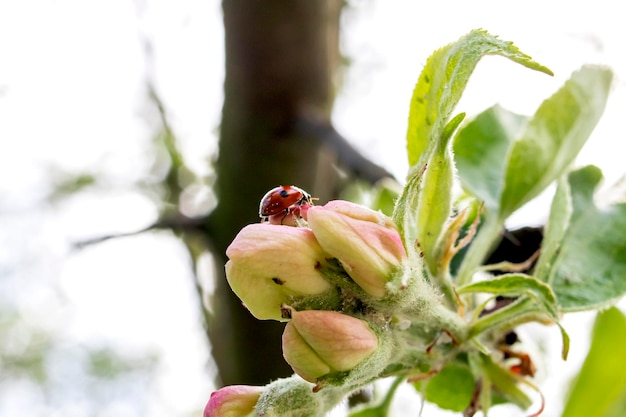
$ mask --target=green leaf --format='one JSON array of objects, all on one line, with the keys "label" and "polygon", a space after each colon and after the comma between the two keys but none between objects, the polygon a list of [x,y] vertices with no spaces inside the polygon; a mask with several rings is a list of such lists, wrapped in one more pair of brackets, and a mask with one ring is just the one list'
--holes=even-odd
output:
[{"label": "green leaf", "polygon": [[504,219],[528,201],[535,197],[567,169],[587,140],[604,111],[612,79],[612,71],[606,68],[595,66],[584,66],[579,70],[574,72],[569,80],[551,97],[544,101],[528,124],[522,137],[513,144],[509,154],[500,204],[500,218]]},{"label": "green leaf", "polygon": [[542,104],[531,119],[518,115],[495,106],[482,113],[460,130],[454,144],[455,156],[460,178],[465,188],[478,198],[484,201],[488,212],[496,215],[503,220],[528,201],[535,197],[551,183],[563,174],[582,148],[604,111],[612,79],[612,72],[606,68],[594,66],[584,66],[574,73],[564,86]]},{"label": "green leaf", "polygon": [[366,206],[374,210],[379,211],[388,216],[392,215],[396,200],[402,191],[402,186],[396,180],[387,177],[378,181],[372,185],[368,182],[360,180],[355,180],[345,185],[340,192],[339,198],[345,200]]},{"label": "green leaf", "polygon": [[451,119],[445,126],[442,133],[440,142],[440,147],[444,146],[447,147],[448,142],[452,137],[456,130],[466,117],[466,113],[463,112],[458,114]]},{"label": "green leaf", "polygon": [[541,310],[537,308],[536,301],[529,297],[524,296],[518,298],[505,306],[485,315],[481,316],[474,321],[471,325],[469,333],[471,339],[483,333],[495,330],[500,332],[531,321],[536,321],[545,314]]},{"label": "green leaf", "polygon": [[616,399],[610,407],[604,414],[602,417],[623,417],[624,411],[626,408],[626,388],[625,386],[617,399]]},{"label": "green leaf", "polygon": [[471,370],[466,364],[456,362],[452,362],[442,369],[438,374],[427,380],[418,382],[413,385],[418,391],[423,393],[426,400],[435,404],[441,408],[458,412],[462,411],[470,404],[475,388],[475,380]]},{"label": "green leaf", "polygon": [[545,227],[543,241],[541,247],[541,252],[535,268],[535,275],[540,279],[548,277],[553,266],[553,262],[561,248],[564,237],[570,224],[573,207],[572,206],[571,192],[569,184],[566,178],[561,178],[552,202],[549,218]]},{"label": "green leaf", "polygon": [[499,295],[514,296],[527,295],[535,299],[538,303],[538,307],[552,318],[558,318],[558,308],[556,298],[550,287],[544,283],[531,276],[519,273],[521,274],[507,274],[495,277],[494,278],[469,284],[457,289],[458,294],[478,292],[484,292]]},{"label": "green leaf", "polygon": [[487,210],[496,214],[499,210],[500,197],[504,186],[504,181],[508,151],[516,139],[520,137],[529,119],[528,117],[513,113],[499,106],[495,105],[481,113],[459,131],[453,145],[457,169],[461,180],[465,189],[484,203]]},{"label": "green leaf", "polygon": [[394,180],[387,178],[378,181],[375,185],[372,191],[372,201],[371,208],[382,212],[388,216],[392,215],[395,203],[402,189],[400,185]]},{"label": "green leaf", "polygon": [[[593,329],[590,349],[566,402],[562,417],[604,417],[615,412],[615,408],[619,403],[624,401],[624,394],[626,390],[626,355],[624,355],[624,346],[626,346],[626,318],[622,312],[614,307],[598,313]],[[625,409],[621,408],[621,413],[616,415],[623,415]]]},{"label": "green leaf", "polygon": [[594,192],[602,178],[601,171],[592,165],[569,173],[568,180],[572,205],[572,211],[568,229],[562,237],[559,249],[547,253],[542,260],[542,265],[550,265],[540,269],[538,278],[550,284],[563,311],[577,311],[607,307],[621,298],[626,292],[626,239],[624,238],[626,230],[626,202],[599,208],[594,202]]},{"label": "green leaf", "polygon": [[[506,274],[488,280],[471,283],[460,288],[456,291],[460,294],[475,292],[484,292],[498,295],[517,296],[527,296],[535,300],[537,310],[546,314],[560,327],[563,342],[562,357],[566,360],[569,349],[569,337],[562,326],[559,323],[559,313],[557,300],[550,286],[531,276],[523,274]],[[485,321],[493,319],[488,315],[481,319]],[[509,321],[514,321],[516,317],[511,316]],[[501,314],[507,310],[502,309]],[[509,311],[516,311],[512,309]]]},{"label": "green leaf", "polygon": [[[452,190],[455,178],[455,168],[449,141],[465,116],[463,112],[451,119],[451,115],[461,96],[474,69],[481,58],[487,55],[501,55],[532,69],[552,74],[550,70],[533,61],[510,42],[503,41],[483,30],[473,30],[455,42],[436,51],[429,57],[415,87],[410,105],[407,138],[408,157],[411,168],[404,191],[396,205],[393,217],[401,232],[410,257],[423,256],[433,277],[440,276],[438,269],[443,251],[439,246],[439,240],[452,209]],[[415,250],[417,242],[421,248]],[[410,230],[416,227],[416,233]]]},{"label": "green leaf", "polygon": [[483,30],[474,30],[457,41],[435,51],[428,59],[415,87],[411,101],[409,113],[409,123],[407,135],[407,148],[410,167],[416,165],[425,151],[429,148],[431,141],[438,141],[456,105],[460,99],[474,68],[482,57],[488,55],[501,55],[529,68],[552,75],[549,69],[533,61],[528,55],[524,54],[510,42],[503,41]]}]

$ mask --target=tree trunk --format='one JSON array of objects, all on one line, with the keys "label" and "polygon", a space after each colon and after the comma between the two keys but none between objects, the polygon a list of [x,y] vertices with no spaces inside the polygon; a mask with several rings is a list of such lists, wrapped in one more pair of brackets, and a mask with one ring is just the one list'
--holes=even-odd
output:
[{"label": "tree trunk", "polygon": [[271,380],[293,374],[281,354],[281,335],[284,324],[254,319],[228,287],[221,267],[226,261],[225,250],[240,229],[247,224],[257,222],[259,201],[266,191],[278,185],[296,185],[308,191],[322,203],[337,196],[341,178],[337,167],[341,167],[344,175],[361,177],[371,182],[390,175],[386,171],[361,156],[331,125],[330,116],[339,70],[339,22],[343,2],[339,0],[223,0],[226,55],[225,96],[220,134],[219,155],[216,166],[218,205],[210,217],[208,225],[219,270],[216,275],[217,287],[212,306],[213,313],[209,333],[222,384],[265,384]]}]

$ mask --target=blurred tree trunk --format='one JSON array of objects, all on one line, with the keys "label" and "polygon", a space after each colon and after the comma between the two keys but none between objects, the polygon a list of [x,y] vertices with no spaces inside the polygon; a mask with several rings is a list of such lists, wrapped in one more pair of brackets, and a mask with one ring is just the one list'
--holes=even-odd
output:
[{"label": "blurred tree trunk", "polygon": [[222,265],[226,262],[225,250],[236,234],[244,225],[258,221],[258,206],[260,199],[267,190],[281,184],[293,184],[302,187],[324,202],[336,195],[339,185],[339,174],[335,166],[343,166],[348,174],[352,173],[372,181],[389,174],[356,153],[331,127],[330,116],[340,63],[339,46],[339,22],[343,2],[339,0],[223,0],[226,54],[225,95],[220,133],[219,156],[216,164],[218,205],[208,221],[217,267],[216,278],[217,286],[212,305],[212,313],[209,333],[222,384],[265,384],[272,379],[293,374],[281,356],[282,323],[255,320],[230,290],[224,277]]}]

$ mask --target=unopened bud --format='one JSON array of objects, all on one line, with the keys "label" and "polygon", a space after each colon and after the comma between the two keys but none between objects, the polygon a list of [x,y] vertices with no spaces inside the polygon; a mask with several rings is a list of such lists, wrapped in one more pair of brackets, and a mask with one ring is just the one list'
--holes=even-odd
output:
[{"label": "unopened bud", "polygon": [[228,386],[213,392],[204,410],[203,417],[244,417],[255,416],[254,408],[262,392],[262,387],[258,387],[241,385]]},{"label": "unopened bud", "polygon": [[231,288],[256,318],[282,320],[281,304],[290,304],[294,299],[306,296],[319,294],[333,287],[320,272],[320,266],[328,256],[319,245],[310,229],[276,225],[263,223],[249,225],[242,229],[228,248],[226,253],[230,260],[226,264],[226,275]]},{"label": "unopened bud", "polygon": [[309,382],[314,382],[319,378],[329,373],[347,371],[351,370],[374,352],[378,347],[378,338],[367,322],[338,312],[319,310],[306,310],[298,312],[293,311],[291,320],[287,325],[284,331],[282,340],[283,354],[286,360],[296,373]]},{"label": "unopened bud", "polygon": [[390,279],[392,274],[400,265],[406,254],[401,238],[395,225],[387,216],[363,206],[348,202],[339,200],[330,202],[324,206],[311,207],[308,211],[308,223],[323,250],[333,257],[338,259],[350,277],[369,294],[376,297],[383,297],[386,293],[386,284]]}]

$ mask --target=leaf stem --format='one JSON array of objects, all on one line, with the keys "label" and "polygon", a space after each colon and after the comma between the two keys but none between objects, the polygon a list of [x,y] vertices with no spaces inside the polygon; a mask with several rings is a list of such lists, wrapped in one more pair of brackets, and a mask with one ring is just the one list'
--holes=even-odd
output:
[{"label": "leaf stem", "polygon": [[392,384],[389,388],[387,392],[383,401],[378,408],[379,408],[381,416],[388,416],[390,407],[394,396],[396,391],[399,386],[405,379],[405,377],[396,377]]},{"label": "leaf stem", "polygon": [[468,323],[456,312],[452,311],[442,304],[436,304],[433,309],[432,323],[436,325],[439,329],[443,330],[453,338],[455,344],[460,344],[467,340],[469,332]]},{"label": "leaf stem", "polygon": [[474,322],[469,331],[469,336],[474,337],[485,332],[492,330],[504,324],[513,326],[518,324],[529,314],[533,313],[537,314],[539,313],[536,302],[529,297],[524,297],[505,307],[490,314],[483,316]]}]

